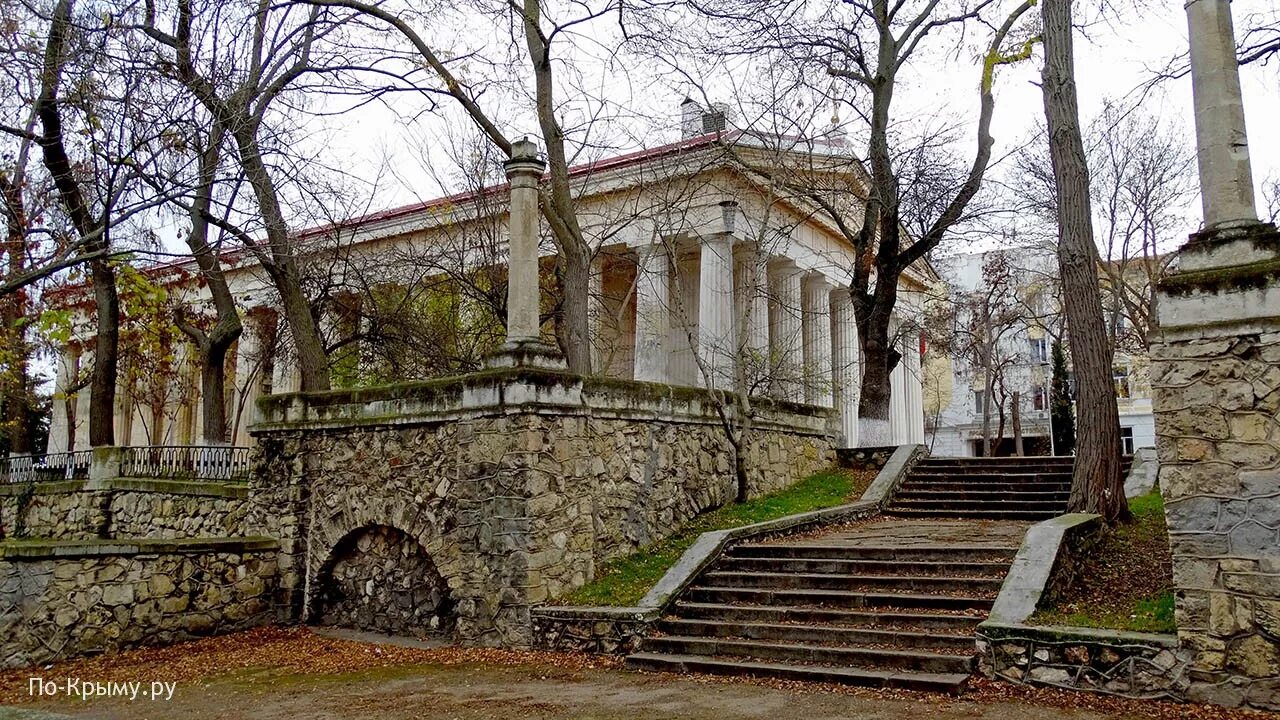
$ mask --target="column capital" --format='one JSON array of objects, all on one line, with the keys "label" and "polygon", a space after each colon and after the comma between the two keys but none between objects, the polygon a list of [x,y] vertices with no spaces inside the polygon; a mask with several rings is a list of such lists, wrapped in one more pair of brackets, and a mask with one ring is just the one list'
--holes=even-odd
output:
[{"label": "column capital", "polygon": [[518,181],[537,181],[546,170],[546,162],[539,157],[537,151],[537,145],[526,137],[512,144],[512,151],[511,158],[503,163],[507,178],[514,184]]}]

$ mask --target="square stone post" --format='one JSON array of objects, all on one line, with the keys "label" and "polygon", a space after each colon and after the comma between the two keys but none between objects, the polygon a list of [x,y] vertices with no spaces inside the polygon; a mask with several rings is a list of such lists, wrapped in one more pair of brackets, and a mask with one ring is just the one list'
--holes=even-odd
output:
[{"label": "square stone post", "polygon": [[1198,153],[1205,227],[1180,250],[1158,291],[1156,327],[1150,350],[1160,483],[1172,550],[1178,632],[1182,650],[1191,660],[1188,695],[1191,700],[1280,711],[1280,421],[1280,235],[1273,226],[1256,221],[1229,5],[1226,0],[1194,0],[1186,5],[1190,32]]},{"label": "square stone post", "polygon": [[539,266],[539,210],[538,185],[547,164],[538,157],[536,144],[526,138],[513,143],[511,159],[504,164],[510,188],[507,326],[507,341],[498,352],[487,360],[488,367],[530,366],[563,369],[565,364],[558,348],[541,340]]}]

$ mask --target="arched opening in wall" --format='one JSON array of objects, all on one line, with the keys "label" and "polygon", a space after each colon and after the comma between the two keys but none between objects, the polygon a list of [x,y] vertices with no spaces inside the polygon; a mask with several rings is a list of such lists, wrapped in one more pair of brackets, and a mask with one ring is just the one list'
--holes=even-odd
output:
[{"label": "arched opening in wall", "polygon": [[361,527],[348,534],[337,544],[317,576],[310,620],[313,624],[416,637],[447,637],[452,635],[455,615],[454,606],[446,583],[423,546],[413,537],[395,528],[383,525]]}]

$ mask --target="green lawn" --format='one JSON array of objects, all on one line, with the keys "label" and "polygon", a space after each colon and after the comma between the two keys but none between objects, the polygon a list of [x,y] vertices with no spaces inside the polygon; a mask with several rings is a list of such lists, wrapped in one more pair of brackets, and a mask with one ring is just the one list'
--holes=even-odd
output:
[{"label": "green lawn", "polygon": [[569,605],[592,606],[634,606],[680,557],[701,533],[746,525],[804,512],[840,505],[858,499],[876,475],[873,471],[830,470],[809,477],[784,490],[739,504],[731,504],[699,515],[687,522],[673,535],[627,556],[606,563],[599,578],[557,601]]},{"label": "green lawn", "polygon": [[1078,583],[1052,606],[1036,613],[1031,620],[1034,624],[1090,627],[1143,632],[1169,633],[1176,631],[1170,553],[1161,495],[1157,489],[1128,503],[1135,520],[1117,528],[1102,540],[1086,560]]}]

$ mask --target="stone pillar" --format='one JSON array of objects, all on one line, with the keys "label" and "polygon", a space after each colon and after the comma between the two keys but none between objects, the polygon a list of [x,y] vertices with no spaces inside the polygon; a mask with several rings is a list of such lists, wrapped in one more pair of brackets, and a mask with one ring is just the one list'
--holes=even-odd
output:
[{"label": "stone pillar", "polygon": [[701,239],[699,272],[697,353],[701,370],[701,381],[717,388],[731,388],[737,354],[733,334],[733,269],[732,236],[728,233],[717,233]]},{"label": "stone pillar", "polygon": [[513,144],[511,159],[504,164],[510,187],[508,299],[507,316],[507,343],[535,343],[541,341],[540,321],[538,203],[538,184],[546,163],[538,158],[536,145],[525,138]]},{"label": "stone pillar", "polygon": [[860,392],[859,344],[854,310],[847,290],[838,287],[831,295],[832,379],[834,403],[837,410],[839,446],[849,448],[858,446],[858,403]]},{"label": "stone pillar", "polygon": [[1256,223],[1258,219],[1255,206],[1241,89],[1235,50],[1230,0],[1192,0],[1185,5],[1189,26],[1190,52],[1198,160],[1205,228],[1209,230],[1235,225]]},{"label": "stone pillar", "polygon": [[832,403],[832,380],[831,286],[823,276],[815,274],[805,278],[803,286],[803,325],[805,380],[805,399],[809,404],[830,407]]},{"label": "stone pillar", "polygon": [[770,266],[770,277],[774,301],[771,306],[771,353],[775,360],[773,371],[774,378],[773,391],[784,399],[795,402],[804,402],[803,386],[800,381],[803,369],[802,294],[802,271],[789,259],[780,259]]},{"label": "stone pillar", "polygon": [[1195,0],[1187,5],[1205,229],[1178,251],[1170,274],[1159,284],[1156,325],[1150,349],[1159,474],[1173,558],[1177,624],[1181,650],[1192,660],[1187,693],[1189,700],[1280,711],[1280,314],[1280,235],[1272,225],[1257,222],[1254,211],[1229,5],[1225,0]]},{"label": "stone pillar", "polygon": [[537,155],[537,146],[527,138],[513,143],[511,159],[504,164],[510,188],[507,321],[506,344],[485,362],[490,367],[509,367],[524,366],[563,369],[565,364],[558,347],[541,341],[540,322],[539,247],[539,211],[538,184],[546,165]]},{"label": "stone pillar", "polygon": [[668,383],[668,343],[670,328],[670,263],[662,243],[653,243],[637,248],[638,257],[636,288],[636,312],[634,354],[634,379],[638,381]]}]

